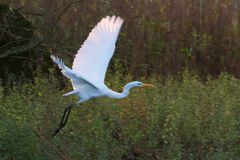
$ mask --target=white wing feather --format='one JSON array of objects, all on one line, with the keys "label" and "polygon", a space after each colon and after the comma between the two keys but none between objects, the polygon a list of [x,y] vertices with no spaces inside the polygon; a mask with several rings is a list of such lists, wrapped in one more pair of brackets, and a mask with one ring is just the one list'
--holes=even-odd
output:
[{"label": "white wing feather", "polygon": [[123,20],[119,17],[112,16],[112,17],[106,16],[108,17],[103,18],[92,30],[89,35],[87,39],[78,51],[75,57],[73,64],[72,69],[76,75],[85,79],[91,83],[96,86],[100,86],[104,85],[104,81],[107,68],[110,60],[114,52],[115,48],[115,44],[121,27],[123,22]]}]

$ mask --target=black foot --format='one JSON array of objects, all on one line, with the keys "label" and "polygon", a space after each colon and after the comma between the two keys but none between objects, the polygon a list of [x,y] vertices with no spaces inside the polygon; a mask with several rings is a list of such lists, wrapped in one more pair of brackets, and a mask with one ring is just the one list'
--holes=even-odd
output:
[{"label": "black foot", "polygon": [[66,125],[69,115],[73,106],[73,104],[71,104],[71,105],[65,108],[61,121],[61,122],[58,128],[57,128],[52,136],[52,137],[56,136],[61,129]]}]

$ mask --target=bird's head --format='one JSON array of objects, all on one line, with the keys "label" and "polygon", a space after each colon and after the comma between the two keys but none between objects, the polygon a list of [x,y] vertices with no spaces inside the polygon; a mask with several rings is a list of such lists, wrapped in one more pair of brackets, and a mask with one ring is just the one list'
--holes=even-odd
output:
[{"label": "bird's head", "polygon": [[128,83],[124,88],[128,90],[134,87],[154,87],[154,86],[150,84],[146,84],[138,81],[135,81]]}]

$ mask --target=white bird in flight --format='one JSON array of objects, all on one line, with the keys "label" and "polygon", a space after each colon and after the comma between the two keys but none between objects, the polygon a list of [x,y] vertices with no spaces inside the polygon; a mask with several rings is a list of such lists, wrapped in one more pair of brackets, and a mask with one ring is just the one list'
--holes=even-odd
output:
[{"label": "white bird in flight", "polygon": [[[66,77],[70,79],[72,84],[73,90],[68,93],[64,94],[64,96],[75,95],[81,99],[76,103],[81,103],[93,98],[102,97],[116,98],[118,99],[128,97],[130,88],[136,87],[147,86],[152,87],[152,85],[143,83],[138,81],[134,81],[129,83],[125,85],[122,93],[115,92],[107,87],[104,83],[105,76],[108,65],[110,60],[113,55],[115,48],[115,44],[120,30],[123,23],[123,19],[119,17],[113,16],[107,16],[100,21],[92,30],[89,35],[87,39],[78,51],[73,62],[72,69],[68,67],[64,64],[63,60],[57,57],[58,56],[51,55],[52,60],[56,63],[61,70],[62,74]],[[66,108],[60,125],[59,129],[57,129],[54,135],[56,135],[59,130],[65,126],[66,122],[72,106]],[[63,123],[65,114],[68,110],[67,117]]]}]

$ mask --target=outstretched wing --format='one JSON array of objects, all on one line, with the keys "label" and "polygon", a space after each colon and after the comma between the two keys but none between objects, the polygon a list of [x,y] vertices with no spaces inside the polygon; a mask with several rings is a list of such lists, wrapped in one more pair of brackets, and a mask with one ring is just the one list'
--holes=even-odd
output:
[{"label": "outstretched wing", "polygon": [[123,20],[119,17],[112,16],[112,17],[106,16],[108,17],[103,18],[92,30],[89,35],[87,39],[78,51],[75,57],[72,68],[75,73],[76,74],[81,77],[83,77],[94,85],[96,86],[100,86],[104,84],[104,80],[107,68],[110,60],[114,52],[115,48],[115,44],[121,27],[123,22]]}]

